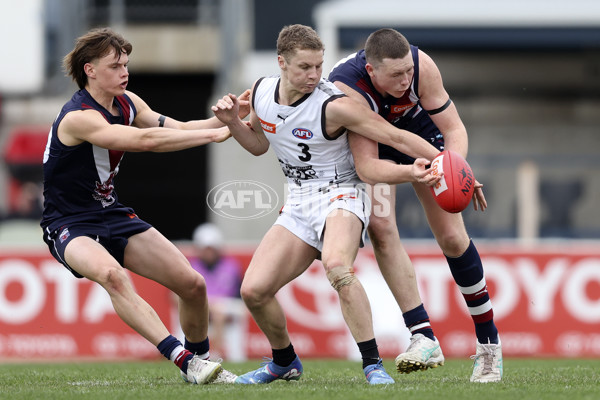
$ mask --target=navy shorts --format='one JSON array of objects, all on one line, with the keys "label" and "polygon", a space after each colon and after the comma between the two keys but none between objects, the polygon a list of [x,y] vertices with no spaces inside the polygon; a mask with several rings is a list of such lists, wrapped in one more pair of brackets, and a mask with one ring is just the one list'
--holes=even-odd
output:
[{"label": "navy shorts", "polygon": [[[422,110],[415,117],[406,117],[392,123],[395,127],[415,133],[430,143],[440,151],[444,150],[444,142],[443,135],[428,115],[426,111]],[[380,159],[392,160],[398,164],[413,164],[416,159],[400,152],[394,148],[380,143],[378,146]]]},{"label": "navy shorts", "polygon": [[67,245],[72,239],[81,236],[86,236],[94,239],[99,243],[123,266],[125,248],[128,243],[128,238],[138,233],[144,232],[153,226],[138,218],[133,209],[126,207],[116,207],[75,218],[71,217],[58,228],[51,231],[45,228],[43,238],[54,258],[61,263],[78,278],[83,278],[80,274],[73,270],[65,261],[64,252]]}]

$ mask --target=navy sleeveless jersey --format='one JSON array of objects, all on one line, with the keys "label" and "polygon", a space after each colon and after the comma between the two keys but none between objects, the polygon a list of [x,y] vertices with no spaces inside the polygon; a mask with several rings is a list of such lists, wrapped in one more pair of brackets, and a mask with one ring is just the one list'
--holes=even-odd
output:
[{"label": "navy sleeveless jersey", "polygon": [[131,125],[137,113],[134,104],[127,95],[117,96],[114,101],[120,112],[118,116],[113,116],[102,106],[95,101],[87,91],[83,89],[75,93],[69,102],[64,105],[53,124],[50,130],[43,160],[44,202],[44,209],[41,224],[42,228],[53,230],[64,224],[112,207],[120,206],[114,187],[114,179],[118,172],[124,152],[105,149],[86,142],[73,146],[66,146],[58,139],[57,132],[58,127],[65,115],[71,111],[86,110],[99,112],[111,124]]},{"label": "navy sleeveless jersey", "polygon": [[418,92],[419,70],[418,47],[410,45],[414,64],[414,74],[410,89],[406,91],[401,98],[397,98],[390,96],[383,97],[375,88],[365,67],[367,63],[364,49],[345,58],[340,61],[335,65],[330,74],[328,79],[332,82],[339,81],[347,85],[358,92],[365,98],[372,109],[390,122],[395,123],[398,119],[408,115],[413,116],[420,112],[421,108],[418,102],[419,97]]},{"label": "navy sleeveless jersey", "polygon": [[[441,151],[444,147],[444,140],[443,136],[427,112],[423,110],[420,104],[418,88],[419,78],[419,55],[417,47],[410,45],[414,66],[414,75],[410,86],[399,99],[392,96],[382,96],[375,88],[365,67],[367,63],[364,50],[359,51],[338,62],[331,71],[328,79],[333,82],[339,81],[347,85],[362,95],[367,101],[372,110],[376,112],[397,128],[407,130],[416,134],[429,142]],[[391,147],[379,143],[379,158],[392,160],[398,163],[407,164],[412,164],[415,160]]]}]

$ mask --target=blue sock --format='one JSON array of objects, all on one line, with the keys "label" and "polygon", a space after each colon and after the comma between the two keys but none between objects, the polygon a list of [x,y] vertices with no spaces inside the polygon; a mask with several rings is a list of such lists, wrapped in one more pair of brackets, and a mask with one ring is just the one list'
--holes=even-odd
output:
[{"label": "blue sock", "polygon": [[423,304],[422,304],[402,314],[406,325],[412,335],[420,333],[432,340],[435,340],[434,335],[427,312],[425,309]]}]

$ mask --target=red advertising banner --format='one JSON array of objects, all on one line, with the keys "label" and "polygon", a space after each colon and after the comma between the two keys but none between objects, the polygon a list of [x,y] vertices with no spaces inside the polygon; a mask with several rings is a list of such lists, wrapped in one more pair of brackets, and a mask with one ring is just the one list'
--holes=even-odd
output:
[{"label": "red advertising banner", "polygon": [[[478,246],[483,261],[497,325],[500,331],[505,356],[600,357],[600,247],[567,242],[555,245],[524,249],[516,246]],[[85,279],[76,279],[43,249],[32,251],[0,251],[0,358],[61,358],[84,357],[115,358],[146,358],[159,357],[158,351],[117,317],[108,296],[101,287]],[[316,357],[359,358],[359,354],[342,318],[337,295],[328,282],[320,262],[315,262],[305,273],[277,294],[285,311],[294,347],[305,358]],[[436,246],[408,245],[407,249],[414,263],[422,299],[427,309],[435,332],[447,357],[467,357],[475,352],[475,337],[473,324],[460,293],[453,281],[445,259]],[[372,250],[367,248],[360,251],[355,264],[356,275],[364,286],[370,299],[376,335],[382,357],[394,357],[406,348],[409,338],[400,310],[380,275]],[[247,312],[231,329],[228,341],[232,351],[225,359],[237,360],[270,356],[270,346]],[[169,291],[147,279],[131,274],[136,289],[156,310],[167,326],[175,330],[176,320],[175,303]],[[247,267],[253,249],[232,249],[243,265]]]},{"label": "red advertising banner", "polygon": [[[157,356],[157,349],[121,321],[114,311],[109,297],[102,287],[86,279],[77,279],[65,268],[51,257],[47,250],[21,252],[0,252],[0,357],[51,358],[90,357],[113,358],[145,358]],[[131,274],[135,288],[155,309],[162,318],[170,319],[172,299],[168,290],[147,279]]]},{"label": "red advertising banner", "polygon": [[[500,331],[504,356],[533,357],[600,357],[600,246],[573,242],[558,242],[530,247],[521,247],[514,244],[478,245],[494,310],[495,321]],[[296,350],[305,357],[337,357],[360,358],[357,347],[347,329],[341,314],[337,295],[329,285],[320,262],[315,262],[305,273],[279,292],[278,299],[286,312],[289,331]],[[430,245],[408,245],[407,249],[414,265],[422,299],[428,312],[435,332],[447,357],[467,357],[475,352],[475,337],[474,326],[463,299],[454,282],[445,259],[437,247]],[[409,336],[399,308],[380,274],[372,250],[367,248],[360,251],[355,262],[355,271],[370,299],[376,336],[382,357],[393,357],[405,350],[409,343]],[[253,358],[271,355],[268,343],[256,325],[250,319],[246,344],[247,356]]]}]

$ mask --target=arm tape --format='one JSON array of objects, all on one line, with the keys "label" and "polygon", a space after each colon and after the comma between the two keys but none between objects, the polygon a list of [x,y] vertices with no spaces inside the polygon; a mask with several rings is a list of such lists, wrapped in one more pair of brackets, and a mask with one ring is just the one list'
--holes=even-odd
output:
[{"label": "arm tape", "polygon": [[449,107],[452,102],[451,99],[448,99],[448,100],[445,104],[438,108],[433,110],[426,110],[426,112],[430,115],[438,114],[439,113],[443,111],[447,108]]},{"label": "arm tape", "polygon": [[158,119],[159,123],[159,127],[164,127],[165,122],[166,118],[164,115],[160,115]]}]

